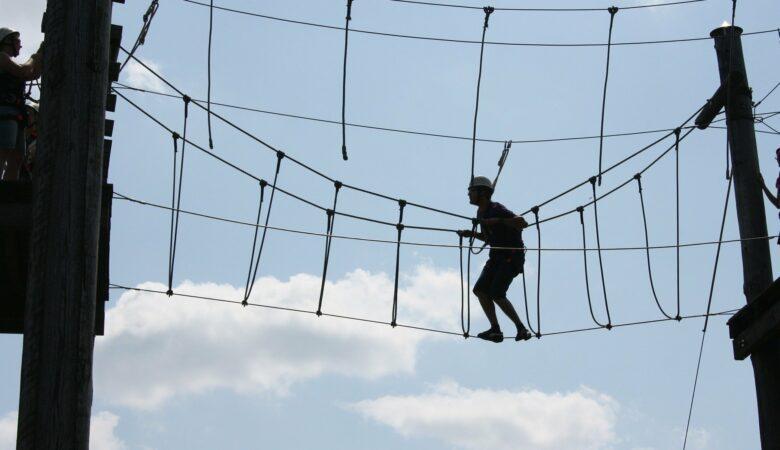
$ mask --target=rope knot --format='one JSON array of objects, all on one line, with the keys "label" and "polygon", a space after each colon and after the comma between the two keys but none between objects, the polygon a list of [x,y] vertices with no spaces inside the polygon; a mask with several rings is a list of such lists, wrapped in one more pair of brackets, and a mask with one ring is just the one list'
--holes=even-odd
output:
[{"label": "rope knot", "polygon": [[353,0],[348,0],[347,3],[347,14],[346,19],[347,21],[351,21],[352,20],[351,15],[351,11]]},{"label": "rope knot", "polygon": [[278,150],[277,149],[276,155],[278,160],[279,160],[283,159],[286,155],[285,152]]},{"label": "rope knot", "polygon": [[334,181],[334,186],[337,191],[339,190],[343,187],[343,183],[339,181]]},{"label": "rope knot", "polygon": [[535,216],[539,216],[538,215],[540,208],[539,206],[535,206],[531,208],[531,211]]},{"label": "rope knot", "polygon": [[168,297],[172,297],[173,295],[174,294],[172,289],[168,289],[166,292],[166,294]]},{"label": "rope knot", "polygon": [[611,14],[609,15],[614,16],[619,10],[619,8],[615,6],[612,6],[607,9],[607,11]]},{"label": "rope knot", "polygon": [[475,218],[473,218],[471,219],[472,225],[473,227],[477,227],[479,223],[479,219]]},{"label": "rope knot", "polygon": [[610,323],[608,323],[605,327],[609,332],[613,327],[614,326]]},{"label": "rope knot", "polygon": [[681,133],[681,127],[678,127],[673,130],[675,131],[673,131],[676,137],[679,138]]},{"label": "rope knot", "polygon": [[245,298],[241,303],[242,307],[244,307],[248,306],[248,302]]},{"label": "rope knot", "polygon": [[595,185],[595,184],[597,180],[597,176],[591,176],[588,181],[591,183],[589,184]]},{"label": "rope knot", "polygon": [[323,315],[322,311],[318,309],[315,314],[319,317],[321,317]]},{"label": "rope knot", "polygon": [[395,226],[396,228],[399,232],[403,230],[405,228],[403,224],[399,223]]},{"label": "rope knot", "polygon": [[261,178],[259,182],[260,186],[260,187],[264,189],[268,184],[268,182],[266,180],[262,179]]},{"label": "rope knot", "polygon": [[392,322],[391,320],[390,326],[394,328],[398,325],[397,324],[395,320],[393,320]]},{"label": "rope knot", "polygon": [[172,134],[172,137],[174,141],[177,141],[182,138],[181,137],[178,133],[174,131]]},{"label": "rope knot", "polygon": [[334,210],[330,209],[326,209],[326,214],[328,217],[332,217],[334,214]]},{"label": "rope knot", "polygon": [[495,11],[495,8],[491,6],[486,6],[482,8],[485,14],[484,24],[484,28],[487,29],[488,28],[489,18],[491,14]]},{"label": "rope knot", "polygon": [[470,336],[468,332],[464,332],[463,335],[464,339],[468,339]]},{"label": "rope knot", "polygon": [[406,207],[407,203],[407,201],[402,199],[399,199],[398,202],[400,208],[402,209]]},{"label": "rope knot", "polygon": [[190,96],[185,94],[182,98],[185,104],[186,104],[190,103],[192,99],[191,98]]},{"label": "rope knot", "polygon": [[641,173],[637,173],[633,176],[633,180],[634,179],[638,181],[642,180],[641,179]]}]

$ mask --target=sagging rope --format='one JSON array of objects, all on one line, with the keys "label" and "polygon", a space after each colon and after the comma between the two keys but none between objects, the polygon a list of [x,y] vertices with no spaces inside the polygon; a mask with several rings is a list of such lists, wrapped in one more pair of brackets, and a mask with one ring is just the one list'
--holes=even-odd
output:
[{"label": "sagging rope", "polygon": [[607,9],[610,15],[609,31],[608,38],[607,47],[606,66],[602,100],[601,120],[600,129],[599,155],[598,174],[598,184],[601,185],[602,179],[602,160],[603,152],[604,130],[606,98],[609,74],[610,61],[612,42],[612,34],[615,14],[618,12],[618,8],[614,6]]},{"label": "sagging rope", "polygon": [[[668,314],[661,305],[655,289],[650,257],[650,249],[646,248],[646,256],[649,280],[652,293],[657,306],[662,315],[669,319],[674,319],[674,317]],[[646,246],[649,247],[649,235],[646,216],[646,213],[643,195],[643,189],[641,181],[641,174],[637,174],[633,177],[637,182],[639,196],[642,213]],[[679,314],[679,308],[678,310],[678,316]]]},{"label": "sagging rope", "polygon": [[[586,289],[586,293],[590,314],[593,321],[598,327],[605,327],[609,324],[603,324],[595,317],[590,290],[589,275],[587,256],[587,251],[583,250],[584,275]],[[584,215],[584,207],[580,206],[577,210],[580,220],[582,232],[583,249],[585,248],[586,243],[586,239]]]},{"label": "sagging rope", "polygon": [[250,260],[248,268],[244,294],[242,303],[245,307],[248,300],[252,270],[254,263],[257,240],[258,235],[263,203],[264,201],[264,194],[267,183],[264,179],[259,182],[260,189],[259,202],[256,220],[255,223],[256,224],[254,232],[252,248],[250,256]]},{"label": "sagging rope", "polygon": [[469,338],[471,316],[470,311],[470,251],[468,254],[467,280],[464,290],[463,249],[463,235],[458,232],[459,244],[458,243],[459,250],[460,283],[461,287],[461,326],[464,338]]},{"label": "sagging rope", "polygon": [[[172,195],[171,206],[172,204],[170,229],[169,248],[168,285],[167,295],[170,297],[174,294],[172,289],[176,250],[177,246],[182,185],[184,169],[184,159],[187,140],[187,128],[189,104],[191,100],[187,95],[183,96],[184,108],[183,131],[183,137],[175,132],[172,133],[173,143],[173,152]],[[182,139],[180,162],[177,176],[177,165],[178,139]],[[178,176],[178,189],[177,186],[177,178]]]},{"label": "sagging rope", "polygon": [[213,20],[214,1],[210,0],[209,15],[208,53],[207,60],[207,118],[208,124],[209,146],[210,149],[214,149],[212,136],[211,113],[211,73],[212,51]]},{"label": "sagging rope", "polygon": [[476,93],[476,98],[473,125],[471,164],[471,175],[470,180],[474,178],[475,155],[477,122],[478,116],[480,92],[484,51],[486,31],[489,25],[489,17],[494,11],[494,7],[487,6],[483,8],[485,14],[480,49],[480,55],[478,77]]},{"label": "sagging rope", "polygon": [[334,197],[332,209],[326,210],[327,221],[323,269],[321,281],[321,286],[318,303],[318,307],[316,312],[317,316],[322,316],[322,306],[328,266],[333,235],[333,231],[339,192],[343,185],[339,180],[334,183]]},{"label": "sagging rope", "polygon": [[611,318],[609,308],[607,291],[603,266],[603,261],[600,240],[600,232],[597,207],[596,182],[596,177],[594,176],[589,179],[589,181],[592,187],[593,197],[593,203],[595,226],[597,249],[600,271],[600,275],[604,299],[608,322],[605,326],[606,330],[611,330],[612,328]]},{"label": "sagging rope", "polygon": [[404,228],[403,221],[404,210],[407,203],[405,200],[398,200],[399,208],[399,219],[396,225],[397,232],[396,255],[394,279],[394,283],[393,302],[390,326],[395,327],[397,323],[398,295],[398,290],[400,266],[400,253],[402,232]]},{"label": "sagging rope", "polygon": [[347,12],[345,22],[344,54],[343,63],[342,97],[342,118],[341,122],[342,132],[342,157],[344,161],[348,160],[348,157],[346,145],[346,120],[345,116],[346,102],[346,88],[347,66],[348,47],[349,27],[351,19],[351,13],[353,0],[347,0]]},{"label": "sagging rope", "polygon": [[[277,160],[273,182],[271,185],[271,192],[268,206],[266,213],[265,222],[259,248],[257,252],[256,259],[253,261],[250,260],[250,271],[252,271],[251,281],[248,281],[245,290],[245,294],[242,303],[243,306],[247,306],[249,298],[253,289],[266,239],[268,229],[269,229],[268,225],[275,195],[277,188],[277,183],[282,161],[285,157],[284,152],[278,151],[277,154]],[[264,186],[264,180],[260,180],[262,189]],[[262,196],[261,198],[261,207],[262,205]],[[253,255],[254,253],[254,245],[253,247]]]}]

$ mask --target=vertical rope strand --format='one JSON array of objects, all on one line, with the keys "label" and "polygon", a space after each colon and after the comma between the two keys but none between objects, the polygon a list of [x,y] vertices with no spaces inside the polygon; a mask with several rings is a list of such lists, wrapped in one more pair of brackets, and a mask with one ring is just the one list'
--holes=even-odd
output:
[{"label": "vertical rope strand", "polygon": [[463,245],[463,234],[458,233],[459,241],[459,263],[460,273],[461,295],[461,325],[464,338],[468,338],[470,330],[470,295],[466,294],[466,292],[470,293],[470,287],[468,281],[464,290]]},{"label": "vertical rope strand", "polygon": [[645,206],[643,196],[643,188],[641,182],[641,174],[637,173],[634,178],[637,182],[639,196],[642,214],[645,239],[645,248],[649,281],[652,293],[657,306],[662,315],[668,319],[674,319],[674,317],[668,314],[661,305],[655,289],[651,266],[649,236]]},{"label": "vertical rope strand", "polygon": [[478,116],[481,83],[483,62],[485,38],[489,23],[489,17],[494,12],[494,8],[489,6],[482,8],[485,14],[481,42],[478,77],[476,93],[476,98],[473,125],[471,161],[471,175],[470,180],[474,178],[475,155],[477,122]]},{"label": "vertical rope strand", "polygon": [[347,0],[347,13],[345,23],[344,53],[343,64],[342,96],[342,110],[341,119],[342,137],[342,157],[344,161],[348,160],[348,157],[346,143],[346,121],[345,117],[346,103],[346,86],[347,68],[348,46],[349,26],[351,19],[351,13],[353,0]]},{"label": "vertical rope strand", "polygon": [[168,289],[166,293],[170,298],[173,294],[172,286],[173,270],[173,257],[174,227],[176,211],[175,209],[176,189],[178,141],[181,138],[177,132],[172,133],[173,145],[173,162],[172,180],[171,215],[170,226],[169,249],[168,274]]},{"label": "vertical rope strand", "polygon": [[243,304],[246,305],[253,289],[266,239],[269,221],[275,195],[278,178],[282,161],[285,156],[284,152],[278,151],[277,154],[277,160],[273,182],[271,186],[271,192],[265,218],[263,232],[261,238],[260,245],[257,253],[252,276],[251,281],[247,290]]},{"label": "vertical rope strand", "polygon": [[398,292],[399,275],[400,265],[400,247],[402,232],[404,228],[403,221],[404,209],[407,203],[405,200],[398,200],[399,208],[399,220],[396,225],[397,233],[396,258],[395,267],[394,286],[393,301],[391,326],[395,327],[397,323]]},{"label": "vertical rope strand", "polygon": [[677,313],[674,320],[681,321],[680,277],[680,190],[679,167],[679,149],[681,128],[677,127],[674,131],[675,137],[675,181],[676,203],[676,286],[677,308]]},{"label": "vertical rope strand", "polygon": [[252,270],[254,263],[256,248],[262,209],[262,207],[264,200],[264,193],[267,182],[264,180],[260,180],[260,189],[259,202],[256,220],[252,247],[245,285],[245,289],[242,304],[243,306],[247,306],[249,293]]},{"label": "vertical rope strand", "polygon": [[592,319],[595,324],[600,327],[606,327],[606,325],[599,322],[595,316],[592,304],[592,300],[590,292],[588,263],[587,250],[584,216],[584,207],[580,206],[577,210],[580,219],[582,234],[584,270],[584,274],[586,290],[586,294],[590,313]]},{"label": "vertical rope strand", "polygon": [[207,72],[207,116],[209,140],[209,148],[213,149],[212,129],[211,120],[211,76],[212,54],[213,17],[214,5],[214,1],[211,0],[209,10],[209,28],[208,41]]},{"label": "vertical rope strand", "polygon": [[537,293],[536,297],[537,305],[537,326],[535,334],[537,338],[541,338],[541,324],[540,326],[541,318],[540,296],[541,286],[541,249],[542,245],[541,240],[541,234],[539,220],[539,206],[534,206],[531,210],[534,215],[537,232],[537,241],[538,239],[537,248]]},{"label": "vertical rope strand", "polygon": [[[175,132],[173,136],[174,144],[173,179],[172,196],[172,210],[171,231],[169,247],[169,263],[168,286],[167,294],[169,297],[173,295],[172,287],[178,236],[183,176],[184,171],[185,153],[187,138],[187,128],[189,104],[191,100],[190,96],[184,95],[183,98],[184,105],[183,122],[183,132],[180,161],[177,175],[177,165],[176,161],[177,153],[177,142],[180,137]],[[178,188],[177,185],[177,177],[178,179]]]},{"label": "vertical rope strand", "polygon": [[316,313],[317,317],[322,315],[322,306],[328,266],[333,235],[333,229],[339,192],[342,186],[341,182],[337,181],[333,183],[335,189],[332,209],[326,210],[327,217],[326,234],[323,267],[321,282],[321,287],[319,295],[318,307]]},{"label": "vertical rope strand", "polygon": [[611,52],[611,41],[615,15],[618,11],[617,7],[613,6],[607,9],[610,15],[609,30],[607,47],[606,66],[602,100],[601,119],[600,130],[599,153],[598,176],[598,184],[601,185],[602,179],[602,169],[603,151],[604,131],[606,100],[609,72]]},{"label": "vertical rope strand", "polygon": [[597,250],[600,270],[600,274],[603,293],[608,322],[605,328],[609,330],[612,330],[612,325],[608,301],[603,265],[603,261],[600,240],[600,233],[597,207],[596,182],[596,178],[595,176],[588,179],[592,186],[595,226],[597,245]]}]

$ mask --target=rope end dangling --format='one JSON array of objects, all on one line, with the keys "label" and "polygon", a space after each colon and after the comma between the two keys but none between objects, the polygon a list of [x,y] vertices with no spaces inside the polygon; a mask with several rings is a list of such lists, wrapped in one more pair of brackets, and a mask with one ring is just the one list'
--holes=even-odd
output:
[{"label": "rope end dangling", "polygon": [[342,147],[342,159],[345,161],[349,160],[348,159],[347,149],[345,144],[343,144]]},{"label": "rope end dangling", "polygon": [[214,147],[212,138],[209,138],[209,148],[213,150]]}]

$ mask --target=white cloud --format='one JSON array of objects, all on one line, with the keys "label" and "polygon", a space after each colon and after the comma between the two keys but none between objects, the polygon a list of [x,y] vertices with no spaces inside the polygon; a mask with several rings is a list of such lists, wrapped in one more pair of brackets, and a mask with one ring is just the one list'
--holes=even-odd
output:
[{"label": "white cloud", "polygon": [[[96,340],[95,378],[96,394],[106,401],[143,409],[155,408],[176,395],[195,394],[214,389],[228,389],[240,393],[270,393],[283,396],[293,384],[327,374],[373,379],[384,376],[413,373],[419,343],[425,339],[436,339],[439,335],[325,317],[256,308],[138,292],[127,292],[106,315],[107,335]],[[454,271],[440,271],[430,267],[420,267],[403,278],[404,286],[399,291],[399,322],[457,330],[459,326],[460,278]],[[390,319],[393,282],[387,275],[357,270],[337,281],[327,283],[323,311],[344,314],[385,321]],[[256,284],[250,301],[312,311],[316,309],[320,283],[320,277],[300,273],[285,282],[270,277],[260,279]],[[244,289],[223,285],[185,282],[174,291],[227,299],[241,299]],[[147,283],[141,287],[166,290],[161,284]]]},{"label": "white cloud", "polygon": [[[165,87],[161,80],[154,75],[140,64],[134,60],[130,60],[122,71],[125,83],[138,88],[156,91],[164,91]],[[148,65],[154,71],[162,75],[161,69],[159,65],[148,60],[144,60],[144,64]]]},{"label": "white cloud", "polygon": [[535,390],[512,391],[464,388],[453,382],[444,382],[434,387],[433,392],[415,396],[389,396],[359,402],[348,406],[368,418],[389,426],[402,435],[408,437],[425,437],[437,439],[457,448],[487,450],[519,449],[592,450],[607,448],[617,441],[614,429],[617,418],[618,405],[611,397],[583,387],[574,392],[549,394]]},{"label": "white cloud", "polygon": [[[90,443],[90,448],[94,450],[122,450],[126,448],[125,444],[114,434],[119,421],[119,417],[107,411],[102,411],[92,416],[91,420]],[[8,413],[0,419],[0,450],[14,450],[16,447],[16,439],[18,412],[14,411]]]}]

